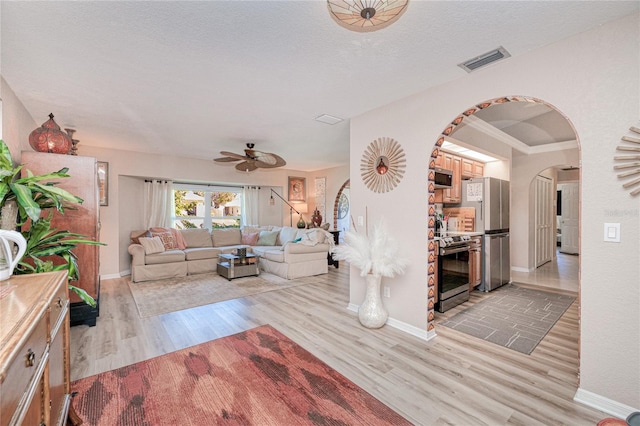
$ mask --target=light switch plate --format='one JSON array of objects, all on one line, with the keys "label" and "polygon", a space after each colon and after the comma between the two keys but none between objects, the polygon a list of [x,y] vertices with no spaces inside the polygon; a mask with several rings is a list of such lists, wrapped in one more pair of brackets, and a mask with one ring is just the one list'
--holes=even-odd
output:
[{"label": "light switch plate", "polygon": [[620,223],[604,223],[604,242],[620,242]]}]

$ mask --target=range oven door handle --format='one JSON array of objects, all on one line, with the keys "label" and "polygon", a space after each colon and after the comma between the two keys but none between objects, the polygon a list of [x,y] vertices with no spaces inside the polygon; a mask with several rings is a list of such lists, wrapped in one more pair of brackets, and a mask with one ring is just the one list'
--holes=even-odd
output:
[{"label": "range oven door handle", "polygon": [[453,248],[442,248],[440,252],[441,255],[446,255],[453,254],[470,250],[470,246],[467,245],[465,246]]}]

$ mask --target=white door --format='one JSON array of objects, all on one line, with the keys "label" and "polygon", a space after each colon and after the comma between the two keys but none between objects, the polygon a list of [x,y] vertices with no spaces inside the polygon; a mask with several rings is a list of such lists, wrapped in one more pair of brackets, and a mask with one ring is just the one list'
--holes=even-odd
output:
[{"label": "white door", "polygon": [[561,189],[562,214],[561,217],[561,244],[560,251],[564,253],[573,254],[579,254],[578,230],[579,226],[579,183],[569,183],[567,184],[562,184]]},{"label": "white door", "polygon": [[555,238],[555,228],[553,216],[555,213],[553,210],[553,203],[552,180],[541,176],[537,176],[535,182],[536,193],[535,220],[535,236],[536,258],[536,268],[552,260],[554,252]]}]

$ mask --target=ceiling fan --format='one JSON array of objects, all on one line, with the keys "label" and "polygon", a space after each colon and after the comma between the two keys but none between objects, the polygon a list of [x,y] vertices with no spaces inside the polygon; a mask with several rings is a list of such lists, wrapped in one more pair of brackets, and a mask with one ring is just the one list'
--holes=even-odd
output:
[{"label": "ceiling fan", "polygon": [[274,168],[286,165],[286,161],[281,157],[275,154],[254,150],[255,143],[246,143],[247,149],[244,150],[245,155],[238,154],[226,151],[221,151],[221,154],[226,157],[215,158],[214,161],[222,163],[238,161],[242,161],[234,166],[238,171],[244,171],[248,172],[253,171],[259,168]]}]

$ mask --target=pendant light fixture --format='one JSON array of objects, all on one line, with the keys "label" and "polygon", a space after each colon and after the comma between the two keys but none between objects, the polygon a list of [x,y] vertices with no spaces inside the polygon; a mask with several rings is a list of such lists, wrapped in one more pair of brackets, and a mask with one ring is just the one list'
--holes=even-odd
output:
[{"label": "pendant light fixture", "polygon": [[327,0],[327,7],[332,18],[341,26],[351,31],[364,32],[372,32],[386,27],[398,20],[405,11],[408,5],[408,0]]}]

